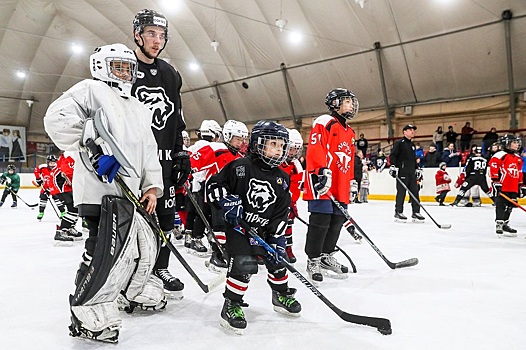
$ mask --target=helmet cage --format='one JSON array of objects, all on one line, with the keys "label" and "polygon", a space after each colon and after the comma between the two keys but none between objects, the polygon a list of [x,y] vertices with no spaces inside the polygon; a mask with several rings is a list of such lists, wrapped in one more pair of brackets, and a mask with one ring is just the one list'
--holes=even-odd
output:
[{"label": "helmet cage", "polygon": [[289,131],[288,129],[289,135],[290,147],[287,155],[287,159],[286,160],[289,164],[292,160],[297,159],[302,155],[303,147],[303,140],[300,133],[295,129],[290,129]]},{"label": "helmet cage", "polygon": [[[267,121],[259,121],[252,129],[250,140],[249,151],[252,153],[257,155],[263,162],[271,167],[276,167],[280,165],[285,161],[288,154],[290,145],[289,138],[289,134],[284,126],[278,123]],[[274,153],[274,147],[279,145],[281,148],[281,154],[277,157],[271,157],[269,153]]]},{"label": "helmet cage", "polygon": [[[133,52],[124,45],[120,44],[114,44],[96,48],[90,58],[90,70],[93,77],[106,83],[117,91],[122,97],[131,97],[131,88],[137,77],[137,61]],[[129,79],[122,78],[114,73],[119,72],[125,73],[125,77],[129,77]]]},{"label": "helmet cage", "polygon": [[231,144],[231,140],[236,136],[242,138],[246,144],[248,137],[248,130],[245,124],[241,122],[233,120],[229,120],[224,124],[223,129],[223,140],[228,149],[234,152],[239,152],[242,147],[236,147]]}]

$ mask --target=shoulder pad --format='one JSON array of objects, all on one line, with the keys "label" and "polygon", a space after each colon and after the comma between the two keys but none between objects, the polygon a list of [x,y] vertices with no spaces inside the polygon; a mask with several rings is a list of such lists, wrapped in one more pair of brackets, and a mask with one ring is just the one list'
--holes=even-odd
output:
[{"label": "shoulder pad", "polygon": [[325,127],[332,121],[334,120],[334,117],[330,116],[332,115],[325,114],[316,118],[313,124],[314,127],[317,124],[319,124]]}]

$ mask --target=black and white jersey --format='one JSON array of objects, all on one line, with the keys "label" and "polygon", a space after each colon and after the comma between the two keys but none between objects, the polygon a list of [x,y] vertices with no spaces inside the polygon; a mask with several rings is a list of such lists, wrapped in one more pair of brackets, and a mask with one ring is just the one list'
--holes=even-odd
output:
[{"label": "black and white jersey", "polygon": [[173,164],[172,161],[174,154],[184,149],[183,148],[182,132],[186,127],[183,115],[180,92],[182,85],[182,79],[178,71],[168,63],[161,59],[155,59],[154,64],[147,64],[138,60],[138,66],[137,79],[132,88],[132,95],[135,97],[152,111],[152,120],[151,127],[158,145],[158,155],[163,171],[163,178],[170,177]]},{"label": "black and white jersey", "polygon": [[480,156],[473,156],[469,158],[468,159],[465,167],[466,177],[473,176],[484,176],[486,175],[487,165],[487,160],[484,158]]},{"label": "black and white jersey", "polygon": [[225,189],[227,194],[237,195],[242,199],[244,212],[243,219],[253,227],[258,227],[258,231],[264,238],[269,235],[278,236],[283,235],[285,231],[289,208],[291,204],[291,197],[289,189],[290,181],[289,176],[279,167],[269,169],[259,158],[249,154],[249,156],[237,159],[227,164],[219,173],[212,176],[207,183],[208,189],[218,186]]}]

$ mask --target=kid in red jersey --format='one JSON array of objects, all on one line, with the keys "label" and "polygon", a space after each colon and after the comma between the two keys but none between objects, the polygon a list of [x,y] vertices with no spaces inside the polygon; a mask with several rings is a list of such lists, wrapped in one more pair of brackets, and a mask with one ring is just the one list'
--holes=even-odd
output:
[{"label": "kid in red jersey", "polygon": [[439,204],[440,206],[444,206],[444,201],[448,192],[450,191],[450,184],[452,180],[446,170],[447,165],[444,161],[439,164],[439,171],[438,169],[435,176],[436,184],[436,191],[437,195],[435,199]]}]

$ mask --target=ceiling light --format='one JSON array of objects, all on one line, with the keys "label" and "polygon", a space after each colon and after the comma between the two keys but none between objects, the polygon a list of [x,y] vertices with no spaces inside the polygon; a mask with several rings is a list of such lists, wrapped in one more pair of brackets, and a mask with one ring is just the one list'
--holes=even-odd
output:
[{"label": "ceiling light", "polygon": [[368,0],[355,0],[355,3],[359,5],[362,9],[364,8],[367,1]]},{"label": "ceiling light", "polygon": [[293,43],[298,43],[302,41],[303,37],[303,35],[299,32],[291,32],[289,35],[289,40]]},{"label": "ceiling light", "polygon": [[73,43],[71,47],[72,51],[77,54],[83,52],[83,50],[82,46],[79,45],[75,43]]},{"label": "ceiling light", "polygon": [[16,73],[17,77],[21,78],[25,78],[26,77],[26,73],[22,71],[17,71]]},{"label": "ceiling light", "polygon": [[287,20],[283,19],[276,19],[275,23],[278,28],[279,26],[280,31],[282,32],[284,27],[287,25]]},{"label": "ceiling light", "polygon": [[192,62],[191,64],[190,62],[189,68],[194,71],[198,70],[199,68],[199,64],[194,62]]},{"label": "ceiling light", "polygon": [[217,52],[219,45],[220,47],[220,42],[219,42],[215,40],[214,39],[211,43],[211,47],[213,48],[215,52]]}]

